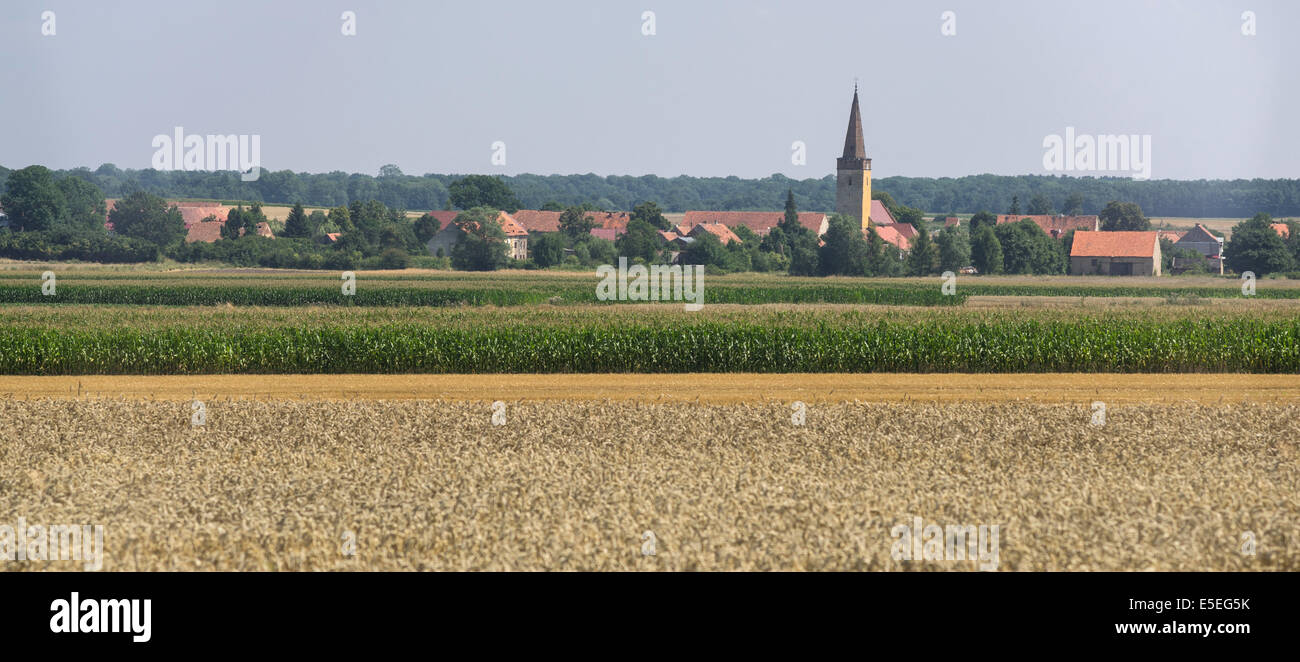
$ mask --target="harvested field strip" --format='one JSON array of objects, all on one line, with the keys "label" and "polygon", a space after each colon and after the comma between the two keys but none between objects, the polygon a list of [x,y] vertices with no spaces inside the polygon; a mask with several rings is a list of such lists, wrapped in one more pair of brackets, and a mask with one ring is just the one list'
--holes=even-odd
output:
[{"label": "harvested field strip", "polygon": [[1139,373],[1211,372],[1300,373],[1300,320],[1225,316],[1190,319],[1080,317],[1054,320],[1000,318],[996,321],[938,316],[905,321],[867,320],[849,324],[675,318],[675,325],[632,317],[615,324],[582,324],[504,320],[493,326],[433,326],[412,323],[363,326],[325,324],[278,327],[223,327],[163,326],[148,328],[42,327],[0,326],[0,374],[27,375],[90,374],[524,373],[869,372],[1106,372]]},{"label": "harvested field strip", "polygon": [[[1300,407],[1293,405],[1138,405],[1110,407],[1105,426],[1090,425],[1087,405],[930,403],[810,405],[804,426],[794,426],[786,405],[650,405],[580,402],[510,403],[502,426],[492,424],[488,402],[210,402],[204,427],[191,427],[189,403],[104,400],[0,400],[0,522],[103,524],[105,570],[972,570],[1077,570],[1300,571]],[[903,561],[892,558],[893,528],[917,517],[929,526],[999,526],[996,561]],[[5,570],[80,570],[79,561],[0,563]],[[658,539],[654,557],[641,554],[641,535],[648,530]],[[1240,553],[1245,531],[1258,541],[1255,556]],[[340,541],[354,533],[356,556],[344,556]]]},{"label": "harvested field strip", "polygon": [[[137,284],[79,282],[67,279],[57,284],[56,295],[44,295],[38,284],[0,284],[0,303],[60,305],[65,304],[110,304],[196,306],[226,304],[245,306],[303,306],[307,305],[370,306],[509,306],[547,303],[620,304],[652,302],[597,300],[595,283],[574,285],[572,279],[560,284],[525,285],[513,283],[497,283],[490,287],[449,286],[446,282],[390,282],[381,284],[358,281],[355,294],[343,295],[338,279],[307,286],[295,279],[259,284],[204,284],[164,282]],[[944,296],[937,286],[924,288],[904,286],[868,286],[786,285],[759,287],[704,287],[704,303],[836,303],[939,306],[957,306],[965,302],[966,294]]]},{"label": "harvested field strip", "polygon": [[637,401],[645,403],[697,402],[709,404],[884,402],[1016,402],[1089,404],[1094,401],[1117,404],[1197,402],[1207,404],[1274,402],[1300,404],[1300,375],[1189,375],[1056,373],[1055,374],[734,374],[720,380],[712,374],[420,375],[328,375],[78,376],[0,376],[0,398],[76,398],[93,397],[186,401],[196,398],[207,400],[337,400],[554,401]]}]

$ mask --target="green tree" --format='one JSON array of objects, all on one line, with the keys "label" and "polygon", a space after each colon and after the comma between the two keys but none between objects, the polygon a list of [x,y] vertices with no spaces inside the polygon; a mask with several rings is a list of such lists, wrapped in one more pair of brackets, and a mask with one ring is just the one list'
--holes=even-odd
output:
[{"label": "green tree", "polygon": [[865,275],[870,276],[893,276],[898,275],[901,265],[896,247],[885,242],[878,234],[873,224],[868,229],[868,235],[866,240]]},{"label": "green tree", "polygon": [[1271,273],[1288,271],[1294,268],[1295,261],[1281,237],[1272,227],[1272,217],[1265,213],[1258,213],[1253,217],[1235,226],[1230,239],[1224,249],[1224,257],[1226,266],[1233,271],[1239,273],[1250,271],[1259,276]]},{"label": "green tree", "polygon": [[338,232],[348,233],[355,229],[351,221],[351,215],[349,207],[345,206],[340,206],[330,209],[328,215],[328,222],[332,225],[336,227]]},{"label": "green tree", "polygon": [[1145,231],[1150,229],[1149,220],[1144,216],[1139,204],[1128,202],[1120,202],[1112,200],[1105,207],[1100,214],[1100,229],[1104,231]]},{"label": "green tree", "polygon": [[1018,195],[1013,196],[1011,205],[1009,208],[1007,213],[1010,215],[1018,215],[1021,213],[1020,208],[1019,199]]},{"label": "green tree", "polygon": [[928,275],[934,272],[934,268],[939,258],[938,252],[923,224],[917,228],[917,234],[912,240],[911,250],[907,259],[908,274],[920,276]]},{"label": "green tree", "polygon": [[835,213],[829,219],[827,232],[823,238],[825,243],[818,249],[817,273],[822,276],[833,275],[846,275],[859,276],[865,273],[868,246],[862,235],[860,223],[855,218]]},{"label": "green tree", "polygon": [[783,219],[780,223],[783,230],[789,231],[796,227],[803,227],[799,224],[798,217],[798,213],[792,189],[788,189],[785,203]]},{"label": "green tree", "polygon": [[712,266],[725,270],[729,270],[730,257],[726,249],[716,235],[708,232],[701,232],[691,244],[683,250],[680,256],[680,263],[688,265],[701,265]]},{"label": "green tree", "polygon": [[11,229],[15,231],[41,231],[54,229],[55,223],[66,215],[64,197],[48,168],[38,165],[32,165],[10,173],[6,182],[4,195],[0,197],[0,203],[9,219]]},{"label": "green tree", "polygon": [[671,227],[669,222],[658,205],[654,202],[646,201],[635,206],[630,216],[632,218],[638,218],[647,222],[661,230],[667,230]]},{"label": "green tree", "polygon": [[972,239],[981,226],[986,225],[991,227],[996,226],[997,216],[987,211],[980,211],[972,216],[969,222],[968,230]]},{"label": "green tree", "polygon": [[1000,243],[994,231],[995,225],[981,224],[977,230],[973,230],[972,242],[972,262],[980,274],[993,274],[1002,273],[1004,266],[1004,259]]},{"label": "green tree", "polygon": [[423,245],[427,245],[430,240],[441,230],[441,223],[432,213],[425,213],[418,218],[414,224],[414,230],[417,240]]},{"label": "green tree", "polygon": [[924,228],[924,212],[920,209],[902,205],[897,205],[892,212],[897,223],[908,223],[920,230]]},{"label": "green tree", "polygon": [[619,255],[632,259],[639,257],[648,263],[656,261],[659,255],[662,238],[655,227],[646,221],[639,219],[630,219],[625,233],[618,237],[615,243]]},{"label": "green tree", "polygon": [[1028,204],[1027,210],[1029,215],[1050,215],[1055,213],[1055,208],[1050,198],[1040,193],[1032,196]]},{"label": "green tree", "polygon": [[244,225],[244,220],[243,216],[245,212],[241,204],[234,209],[229,210],[225,221],[220,229],[220,235],[223,240],[234,240],[239,238]]},{"label": "green tree", "polygon": [[539,266],[544,268],[559,264],[563,261],[566,244],[564,237],[559,232],[547,232],[541,234],[531,242],[530,248],[534,262]]},{"label": "green tree", "polygon": [[545,211],[564,211],[564,206],[554,200],[550,200],[545,203],[539,207],[540,210]]},{"label": "green tree", "polygon": [[796,276],[816,276],[819,272],[819,252],[815,241],[811,242],[801,239],[792,243],[790,247],[791,254],[789,266],[789,274]]},{"label": "green tree", "polygon": [[595,226],[594,220],[588,216],[584,210],[578,207],[568,207],[561,215],[558,222],[560,231],[572,241],[575,242],[588,235]]},{"label": "green tree", "polygon": [[283,232],[284,236],[292,238],[305,238],[312,236],[312,228],[310,224],[306,213],[301,203],[295,203],[286,220]]},{"label": "green tree", "polygon": [[449,184],[448,189],[450,202],[460,209],[469,209],[477,207],[488,207],[502,210],[512,213],[518,210],[520,205],[515,195],[503,180],[499,177],[483,175],[469,175]]},{"label": "green tree", "polygon": [[118,201],[109,216],[115,232],[124,236],[150,241],[160,247],[165,248],[180,244],[187,234],[182,215],[175,206],[168,206],[163,198],[141,191],[137,191]]},{"label": "green tree", "polygon": [[454,268],[461,270],[476,271],[496,270],[508,263],[508,249],[505,233],[498,220],[499,211],[486,207],[475,207],[460,214],[453,221],[464,235],[452,249],[451,260]]},{"label": "green tree", "polygon": [[106,214],[105,198],[101,190],[91,182],[78,176],[69,176],[57,181],[56,185],[63,197],[65,214],[63,224],[71,230],[103,233]]},{"label": "green tree", "polygon": [[1004,272],[1014,274],[1059,274],[1064,273],[1067,262],[1060,242],[1047,235],[1036,223],[1026,218],[1018,222],[999,225],[994,228],[1003,256]]},{"label": "green tree", "polygon": [[1083,213],[1083,209],[1084,199],[1082,195],[1076,192],[1072,192],[1066,198],[1062,209],[1063,214],[1070,216],[1079,215]]},{"label": "green tree", "polygon": [[[311,236],[317,236],[322,233],[323,229],[328,223],[328,218],[325,212],[318,210],[313,210],[308,217],[308,224],[311,230]],[[326,230],[329,232],[338,232],[337,228]]]},{"label": "green tree", "polygon": [[941,271],[950,271],[957,272],[963,267],[970,265],[971,253],[970,241],[966,233],[955,226],[949,226],[940,232],[936,241],[939,251],[939,267]]}]

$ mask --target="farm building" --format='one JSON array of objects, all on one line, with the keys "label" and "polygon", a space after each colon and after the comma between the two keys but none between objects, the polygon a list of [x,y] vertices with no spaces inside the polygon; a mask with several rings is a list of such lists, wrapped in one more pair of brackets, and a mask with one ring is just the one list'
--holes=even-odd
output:
[{"label": "farm building", "polygon": [[1223,274],[1223,263],[1222,256],[1224,240],[1214,235],[1203,225],[1199,223],[1193,229],[1188,231],[1174,244],[1174,248],[1194,250],[1205,256],[1209,262],[1212,270]]},{"label": "farm building", "polygon": [[997,224],[1015,223],[1025,219],[1029,219],[1039,226],[1049,236],[1059,239],[1071,230],[1082,231],[1100,231],[1100,225],[1099,216],[1094,215],[1082,216],[1048,215],[1014,214],[997,215]]},{"label": "farm building", "polygon": [[699,223],[687,234],[691,237],[698,238],[705,233],[712,234],[724,245],[734,242],[738,244],[742,243],[740,238],[725,225],[720,223]]},{"label": "farm building", "polygon": [[1157,231],[1122,231],[1112,232],[1090,231],[1077,231],[1074,236],[1070,257],[1070,275],[1161,276],[1162,258]]},{"label": "farm building", "polygon": [[[443,224],[440,230],[426,244],[428,250],[431,255],[449,256],[454,246],[458,244],[466,233],[454,220],[458,212],[431,212]],[[529,232],[510,215],[499,211],[497,219],[505,233],[508,247],[508,256],[514,259],[522,260],[527,258],[527,251]],[[443,218],[449,218],[449,221],[443,222]]]}]

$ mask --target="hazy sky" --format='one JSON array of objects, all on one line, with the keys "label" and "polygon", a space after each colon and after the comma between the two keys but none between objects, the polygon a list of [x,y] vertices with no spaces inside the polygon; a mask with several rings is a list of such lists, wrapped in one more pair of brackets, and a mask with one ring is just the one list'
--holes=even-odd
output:
[{"label": "hazy sky", "polygon": [[[538,0],[242,2],[238,1],[90,2],[6,0],[0,5],[0,164],[10,167],[39,163],[58,168],[116,163],[119,167],[148,168],[156,134],[260,134],[262,165],[277,170],[375,172],[389,162],[409,173],[562,173],[821,177],[831,173],[843,142],[854,77],[861,78],[865,134],[876,177],[1043,173],[1044,137],[1063,133],[1150,135],[1153,179],[1300,177],[1300,2],[1141,2],[778,0]],[[807,165],[791,163],[793,141],[807,144]],[[356,36],[341,35],[343,11],[356,14]],[[956,36],[941,35],[944,11],[956,14]],[[506,144],[506,166],[491,164],[493,142]],[[1242,12],[1254,11],[1256,35],[1244,37]],[[655,36],[643,36],[643,11],[655,12]],[[43,11],[54,11],[55,35],[42,36]]]}]

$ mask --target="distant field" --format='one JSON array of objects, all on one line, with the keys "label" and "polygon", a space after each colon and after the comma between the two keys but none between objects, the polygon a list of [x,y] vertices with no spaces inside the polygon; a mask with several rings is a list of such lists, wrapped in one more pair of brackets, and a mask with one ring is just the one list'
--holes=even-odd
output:
[{"label": "distant field", "polygon": [[1248,219],[1228,218],[1196,218],[1174,217],[1149,218],[1152,229],[1174,229],[1181,230],[1194,228],[1196,224],[1201,224],[1214,231],[1222,233],[1226,238],[1230,238],[1233,227]]}]

